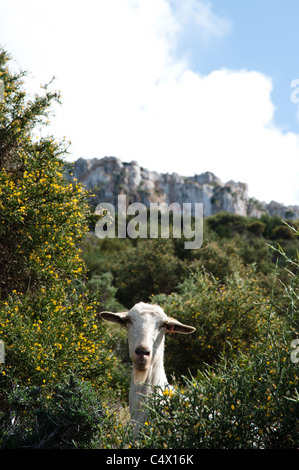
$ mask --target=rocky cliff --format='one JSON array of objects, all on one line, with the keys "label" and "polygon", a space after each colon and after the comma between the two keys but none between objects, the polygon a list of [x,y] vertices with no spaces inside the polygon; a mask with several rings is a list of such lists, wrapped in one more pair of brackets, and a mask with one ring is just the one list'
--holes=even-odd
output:
[{"label": "rocky cliff", "polygon": [[169,174],[162,174],[142,168],[136,161],[125,163],[114,157],[107,157],[100,159],[92,159],[88,160],[81,158],[74,163],[73,177],[85,185],[87,189],[91,189],[95,195],[91,201],[95,205],[101,202],[111,202],[117,209],[117,196],[126,193],[128,205],[134,202],[140,202],[148,206],[152,202],[171,204],[173,202],[178,202],[182,208],[182,203],[188,203],[204,202],[204,215],[209,216],[224,211],[244,216],[250,216],[259,217],[264,214],[277,215],[283,219],[299,219],[299,206],[285,206],[273,201],[269,204],[248,197],[248,186],[244,183],[231,181],[224,183],[211,172],[201,174],[188,177],[181,176],[175,173]]}]

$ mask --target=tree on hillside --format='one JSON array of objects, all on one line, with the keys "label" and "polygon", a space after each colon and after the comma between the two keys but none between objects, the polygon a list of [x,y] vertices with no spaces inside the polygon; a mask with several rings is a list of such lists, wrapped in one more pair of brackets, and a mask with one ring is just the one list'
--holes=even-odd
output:
[{"label": "tree on hillside", "polygon": [[48,119],[53,102],[60,102],[59,94],[50,90],[50,85],[43,86],[43,94],[29,99],[23,89],[24,72],[12,73],[8,67],[9,56],[2,50],[0,54],[0,77],[4,84],[4,100],[0,105],[0,250],[2,268],[0,274],[1,299],[5,298],[14,290],[25,292],[39,288],[47,282],[56,282],[56,280],[76,277],[83,269],[82,263],[75,248],[87,229],[87,217],[89,210],[83,188],[77,184],[71,184],[64,179],[65,164],[62,158],[67,152],[66,142],[56,142],[53,137],[37,138],[34,134],[37,125],[45,126],[49,123]]},{"label": "tree on hillside", "polygon": [[[36,435],[36,425],[52,435],[53,431],[38,419],[60,411],[57,407],[57,389],[64,390],[65,383],[87,383],[100,392],[98,396],[111,395],[109,388],[117,379],[115,374],[117,361],[112,353],[110,339],[105,326],[97,322],[97,299],[85,293],[81,295],[74,289],[73,280],[84,281],[85,267],[80,255],[80,244],[88,229],[91,215],[86,192],[76,181],[70,183],[65,177],[67,166],[63,159],[69,147],[64,141],[58,143],[52,136],[44,137],[37,130],[47,125],[53,103],[60,103],[60,95],[51,89],[51,83],[42,87],[41,96],[29,97],[24,90],[24,72],[14,72],[10,66],[10,56],[0,48],[0,79],[4,84],[4,99],[0,105],[0,339],[5,348],[5,363],[0,363],[0,396],[1,408],[0,441],[16,446],[16,441],[36,443],[48,442],[47,434],[42,436]],[[74,446],[73,439],[82,439],[83,434],[77,430],[96,425],[83,418],[80,402],[76,408],[76,417],[81,420],[67,426],[76,429],[76,438],[68,433],[68,445]],[[74,406],[73,393],[66,395],[71,402],[64,404],[64,409]],[[91,404],[96,415],[100,412],[99,404]],[[13,414],[16,425],[10,423]],[[41,413],[41,409],[44,399],[46,404]],[[103,408],[101,416],[107,415]]]}]

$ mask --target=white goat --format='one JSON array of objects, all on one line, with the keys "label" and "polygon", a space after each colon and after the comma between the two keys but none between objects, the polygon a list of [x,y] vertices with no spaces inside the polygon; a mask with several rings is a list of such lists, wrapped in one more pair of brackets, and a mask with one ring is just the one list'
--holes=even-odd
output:
[{"label": "white goat", "polygon": [[129,397],[129,404],[131,419],[134,424],[134,433],[137,434],[140,426],[145,420],[145,412],[142,405],[147,399],[150,389],[149,385],[160,386],[163,390],[168,384],[164,369],[163,356],[164,358],[164,337],[165,333],[178,333],[189,334],[196,330],[195,328],[185,325],[174,319],[167,316],[161,307],[140,302],[127,312],[115,313],[105,311],[100,313],[101,317],[105,320],[111,322],[115,322],[127,328],[128,332],[129,352],[133,363],[133,367]]}]

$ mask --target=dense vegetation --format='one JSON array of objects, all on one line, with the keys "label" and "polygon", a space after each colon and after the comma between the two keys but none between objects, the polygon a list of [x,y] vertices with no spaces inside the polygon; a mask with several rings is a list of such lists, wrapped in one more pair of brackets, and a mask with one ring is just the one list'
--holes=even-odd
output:
[{"label": "dense vegetation", "polygon": [[[27,97],[23,87],[24,72],[14,72],[7,53],[0,50],[0,78],[5,83],[5,100],[0,106],[0,339],[5,349],[5,362],[0,363],[0,447],[5,448],[116,448],[120,447],[203,448],[298,448],[299,415],[298,364],[294,340],[298,337],[298,225],[292,220],[292,228],[277,217],[263,216],[260,220],[222,213],[204,220],[204,244],[199,250],[184,250],[184,239],[99,239],[92,232],[95,223],[94,210],[88,202],[91,197],[77,181],[69,182],[64,175],[70,170],[64,161],[68,145],[43,136],[52,105],[60,100],[51,83],[42,87],[41,96]],[[138,442],[132,440],[127,419],[128,378],[130,370],[126,339],[116,325],[113,329],[97,319],[97,313],[103,309],[118,310],[128,309],[139,301],[159,303],[169,315],[196,327],[196,333],[189,336],[178,335],[167,338],[165,360],[166,372],[176,388],[176,393],[165,392],[162,400],[154,393],[148,406],[149,414],[142,437]]]}]

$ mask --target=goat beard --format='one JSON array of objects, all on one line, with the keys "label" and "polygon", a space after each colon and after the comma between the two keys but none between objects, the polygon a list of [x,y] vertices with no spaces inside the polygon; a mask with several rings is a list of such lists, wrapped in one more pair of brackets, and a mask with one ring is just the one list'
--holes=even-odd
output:
[{"label": "goat beard", "polygon": [[133,380],[134,378],[134,384],[145,383],[148,371],[148,369],[143,370],[139,370],[134,367]]}]

